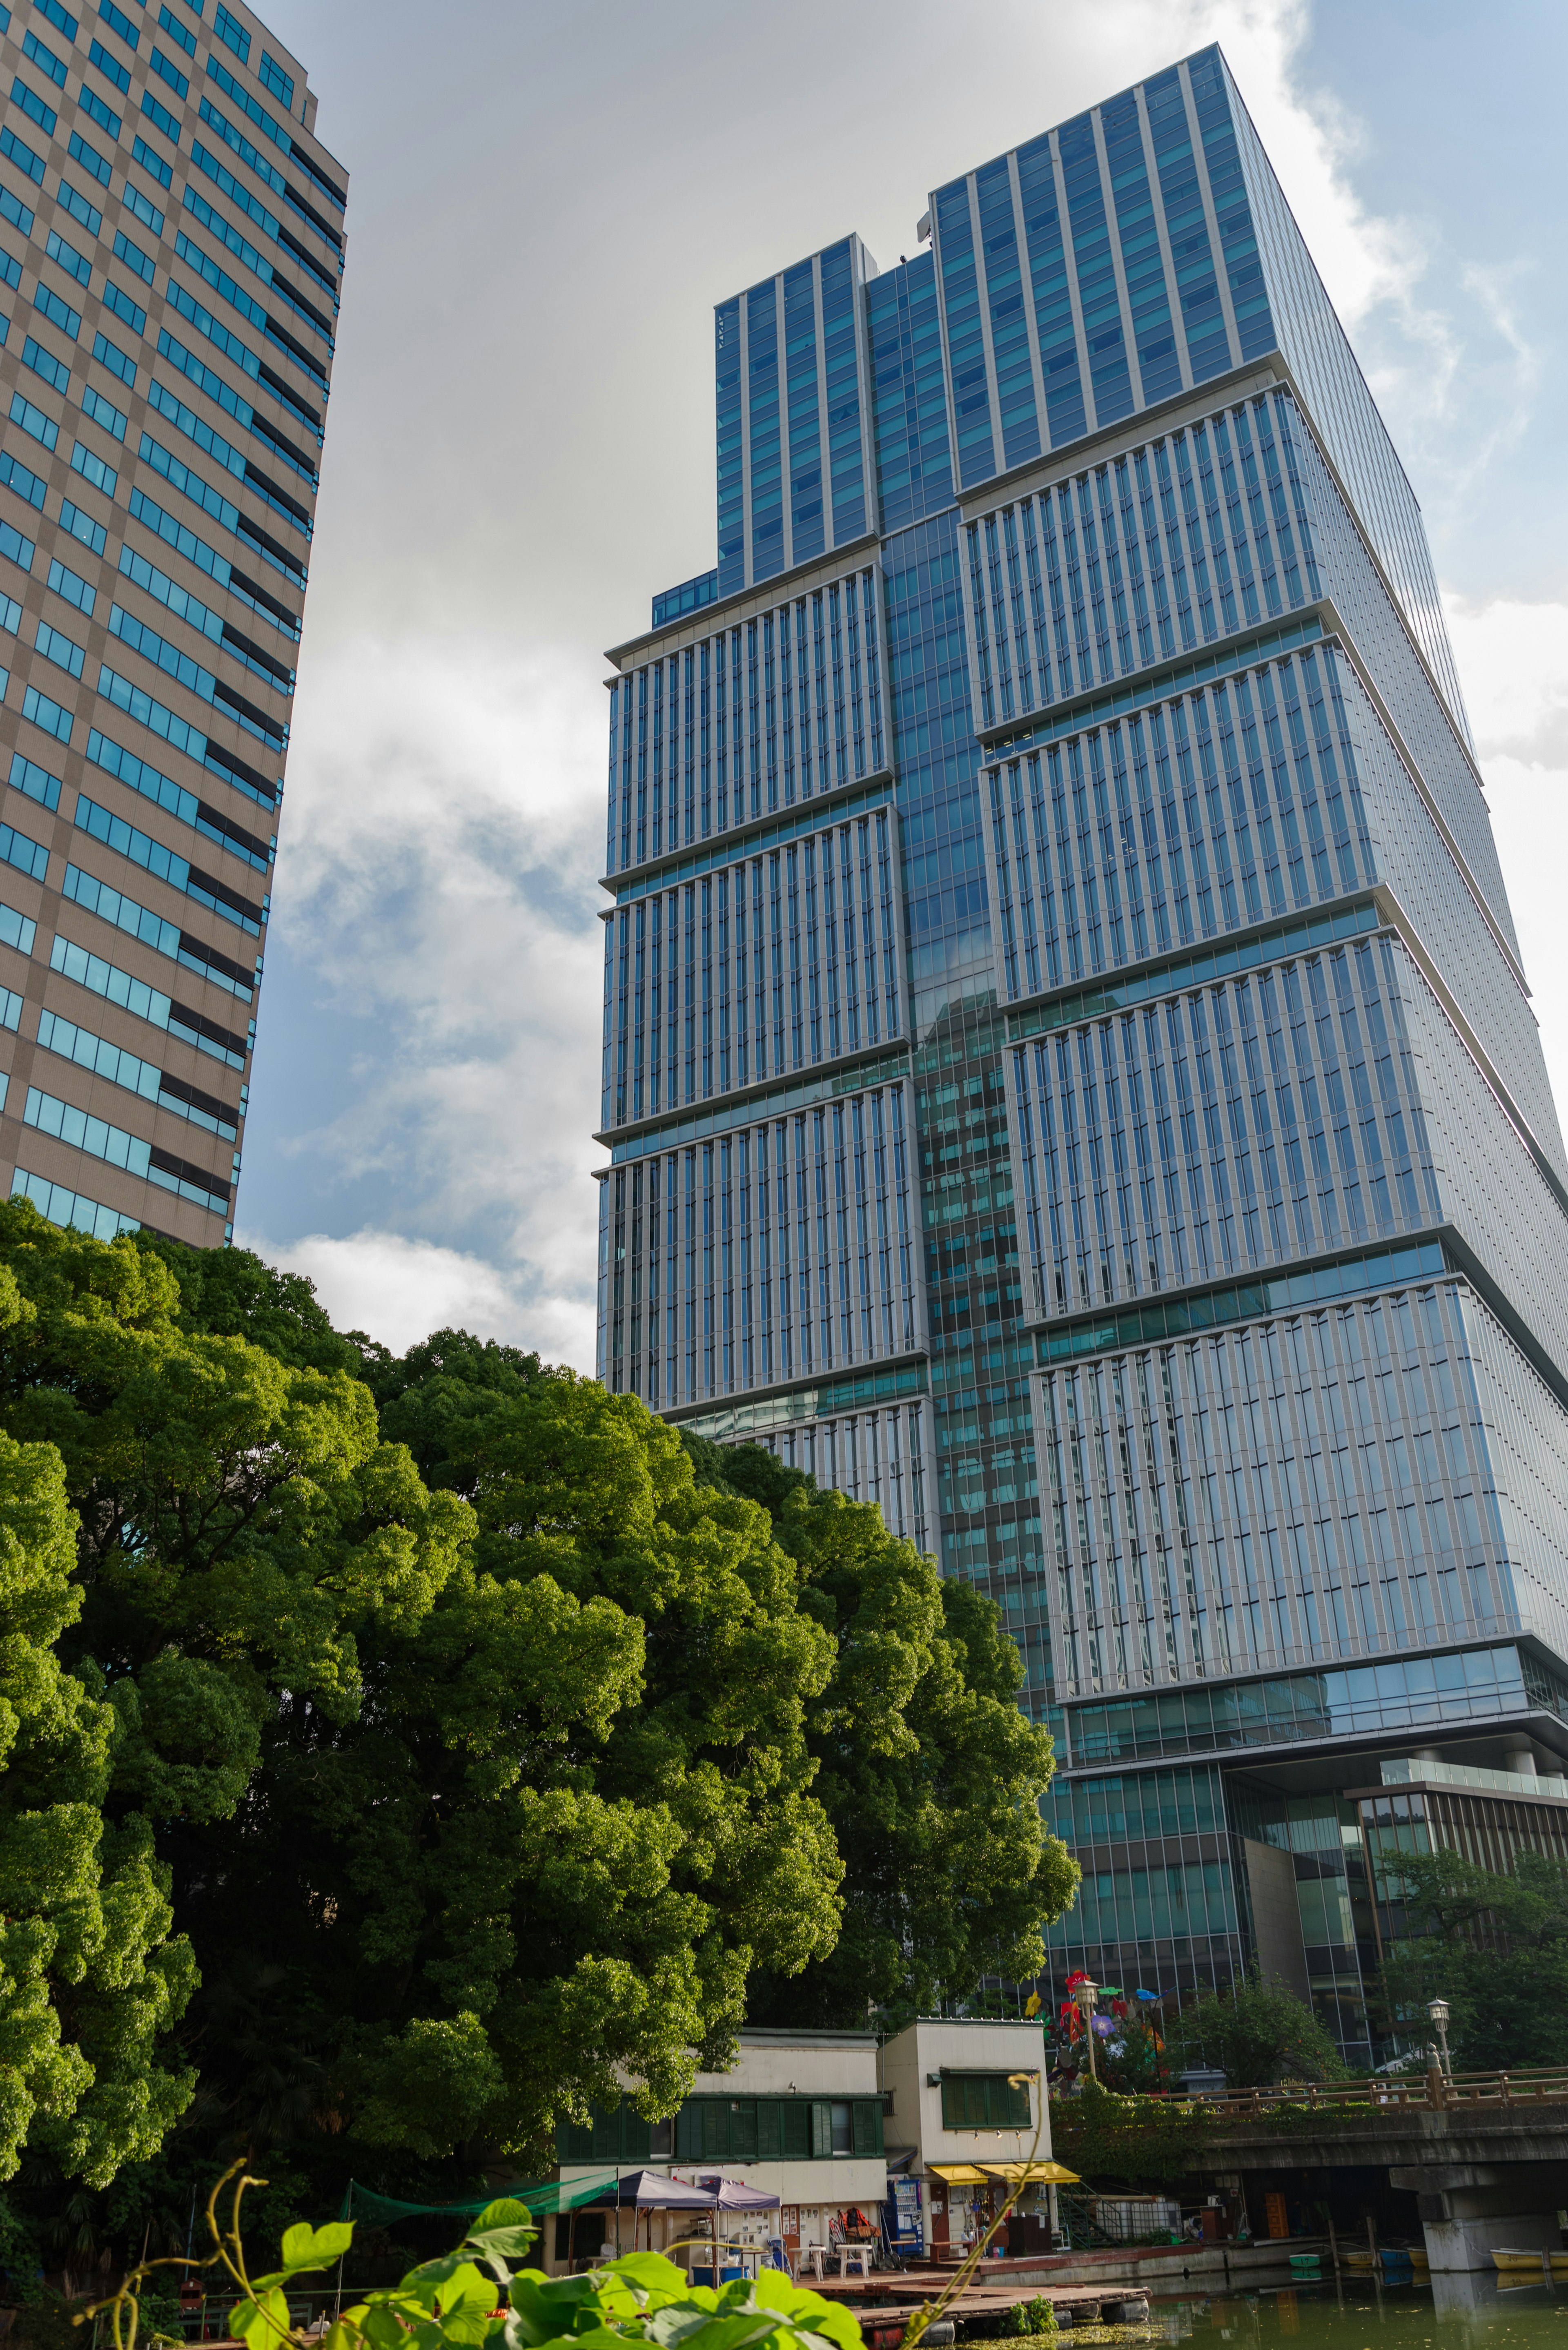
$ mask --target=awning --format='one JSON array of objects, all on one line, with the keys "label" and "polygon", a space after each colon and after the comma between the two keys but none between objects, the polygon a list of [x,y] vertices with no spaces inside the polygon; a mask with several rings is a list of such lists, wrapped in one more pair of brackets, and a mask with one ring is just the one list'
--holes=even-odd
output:
[{"label": "awning", "polygon": [[933,2163],[927,2166],[931,2174],[950,2185],[981,2185],[990,2183],[988,2173],[971,2164],[940,2164]]},{"label": "awning", "polygon": [[722,2199],[709,2189],[673,2179],[667,2174],[641,2168],[622,2172],[618,2182],[613,2178],[604,2181],[587,2195],[573,2196],[574,2203],[641,2210],[712,2210]]},{"label": "awning", "polygon": [[777,2210],[782,2206],[779,2196],[753,2187],[745,2182],[721,2177],[717,2180],[715,2189],[717,2204],[720,2209],[735,2210]]},{"label": "awning", "polygon": [[1040,2162],[988,2163],[979,2167],[990,2179],[1004,2179],[1008,2184],[1026,2183],[1064,2185],[1081,2183],[1079,2176],[1054,2160]]}]

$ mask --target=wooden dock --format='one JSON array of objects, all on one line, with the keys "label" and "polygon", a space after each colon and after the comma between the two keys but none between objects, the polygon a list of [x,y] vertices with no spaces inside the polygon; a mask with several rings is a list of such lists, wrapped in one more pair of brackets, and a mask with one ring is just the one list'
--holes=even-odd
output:
[{"label": "wooden dock", "polygon": [[[1093,2285],[1002,2282],[977,2278],[945,2310],[944,2318],[961,2328],[990,2317],[1001,2317],[1017,2304],[1039,2298],[1049,2303],[1062,2326],[1142,2321],[1150,2314],[1147,2289],[1139,2283],[1107,2282]],[[951,2268],[929,2271],[815,2281],[802,2278],[826,2297],[846,2305],[859,2322],[868,2350],[898,2350],[913,2311],[936,2302],[953,2280]]]}]

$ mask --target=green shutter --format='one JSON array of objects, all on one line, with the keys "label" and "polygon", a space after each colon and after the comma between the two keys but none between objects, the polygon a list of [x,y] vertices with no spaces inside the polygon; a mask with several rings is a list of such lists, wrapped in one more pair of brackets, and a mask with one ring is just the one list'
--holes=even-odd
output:
[{"label": "green shutter", "polygon": [[856,2156],[874,2156],[883,2153],[882,2109],[880,2098],[857,2098],[852,2104],[852,2137],[853,2150]]},{"label": "green shutter", "polygon": [[701,2155],[701,2118],[700,2103],[688,2098],[680,2107],[675,2119],[673,2141],[675,2158],[683,2161],[700,2159]]},{"label": "green shutter", "polygon": [[729,2155],[728,2110],[727,2102],[713,2098],[702,2100],[702,2154],[704,2158],[724,2160]]},{"label": "green shutter", "polygon": [[565,2162],[592,2161],[593,2158],[593,2133],[592,2126],[563,2122],[556,2129],[557,2160]]},{"label": "green shutter", "polygon": [[816,2158],[832,2158],[833,2151],[832,2106],[830,2101],[813,2100],[810,2105],[811,2125],[811,2150]]},{"label": "green shutter", "polygon": [[618,2161],[621,2152],[621,2111],[618,2107],[606,2115],[596,2108],[593,2116],[591,2158],[596,2161]]},{"label": "green shutter", "polygon": [[743,2161],[755,2160],[758,2149],[758,2122],[756,2099],[730,2100],[729,2125],[729,2156],[731,2159]]},{"label": "green shutter", "polygon": [[941,2085],[943,2127],[951,2130],[979,2130],[1027,2127],[1032,2120],[1029,2085],[1014,2086],[1007,2074],[943,2074]]},{"label": "green shutter", "polygon": [[623,2099],[621,2155],[629,2162],[645,2163],[649,2159],[651,2147],[651,2126],[635,2108],[629,2100]]},{"label": "green shutter", "polygon": [[756,2118],[755,2151],[758,2159],[778,2159],[783,2153],[783,2105],[781,2099],[758,2099],[755,2104]]},{"label": "green shutter", "polygon": [[781,2103],[781,2111],[784,2139],[782,2152],[784,2159],[808,2159],[811,2152],[811,2106],[808,2100],[796,2097]]}]

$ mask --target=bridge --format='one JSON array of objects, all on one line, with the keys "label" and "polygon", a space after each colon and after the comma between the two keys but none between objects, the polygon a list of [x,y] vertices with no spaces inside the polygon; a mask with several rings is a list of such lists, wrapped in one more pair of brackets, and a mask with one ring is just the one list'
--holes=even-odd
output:
[{"label": "bridge", "polygon": [[[1419,2075],[1199,2094],[1184,2102],[1207,2123],[1188,2160],[1189,2177],[1254,2200],[1272,2188],[1312,2206],[1331,2203],[1350,2173],[1371,2189],[1371,2172],[1399,2198],[1416,2198],[1409,2220],[1421,2224],[1432,2272],[1489,2269],[1494,2247],[1557,2251],[1564,2241],[1557,2214],[1568,2207],[1568,2069],[1446,2074],[1435,2069]],[[1373,2190],[1363,2199],[1387,2215],[1390,2199]],[[1254,2231],[1262,2214],[1250,2210]]]}]

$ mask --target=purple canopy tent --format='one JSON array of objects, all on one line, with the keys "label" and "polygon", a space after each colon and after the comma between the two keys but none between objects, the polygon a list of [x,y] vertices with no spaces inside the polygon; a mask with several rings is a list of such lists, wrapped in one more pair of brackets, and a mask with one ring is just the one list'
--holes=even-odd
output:
[{"label": "purple canopy tent", "polygon": [[621,2173],[605,2199],[622,2208],[651,2209],[709,2210],[718,2199],[711,2189],[674,2179],[663,2172],[642,2169]]},{"label": "purple canopy tent", "polygon": [[753,2188],[743,2182],[714,2174],[700,2177],[699,2185],[713,2197],[713,2278],[716,2284],[722,2280],[718,2212],[722,2210],[779,2210],[781,2197]]},{"label": "purple canopy tent", "polygon": [[715,2193],[717,2208],[722,2210],[742,2210],[780,2209],[781,2198],[753,2188],[744,2182],[720,2178],[713,2180],[705,2179],[701,2182],[705,2188],[711,2187]]}]

